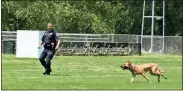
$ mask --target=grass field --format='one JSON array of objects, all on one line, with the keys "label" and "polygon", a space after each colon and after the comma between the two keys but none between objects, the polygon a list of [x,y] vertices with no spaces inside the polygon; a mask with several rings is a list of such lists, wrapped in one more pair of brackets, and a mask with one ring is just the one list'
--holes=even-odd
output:
[{"label": "grass field", "polygon": [[[115,90],[130,89],[182,89],[182,56],[162,55],[154,55],[131,56],[85,56],[87,57],[79,56],[60,56],[55,57],[52,61],[52,72],[50,76],[46,76],[41,74],[45,71],[44,70],[40,63],[37,59],[17,58],[13,55],[2,55],[2,90],[13,89],[17,89],[21,90],[28,89],[48,89],[52,90],[63,89],[105,89]],[[161,82],[158,83],[156,76],[152,76],[147,73],[148,76],[151,81],[151,85],[141,76],[137,76],[133,84],[130,83],[131,77],[131,73],[126,70],[121,70],[120,65],[127,60],[131,60],[133,63],[138,64],[154,62],[159,64],[161,70],[166,70],[165,75],[169,79],[167,80],[161,77]]]}]

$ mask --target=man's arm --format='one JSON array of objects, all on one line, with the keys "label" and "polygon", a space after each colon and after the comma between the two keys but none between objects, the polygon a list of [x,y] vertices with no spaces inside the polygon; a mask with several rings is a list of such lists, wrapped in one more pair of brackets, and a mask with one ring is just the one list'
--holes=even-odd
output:
[{"label": "man's arm", "polygon": [[44,42],[42,41],[38,47],[40,49],[42,45]]},{"label": "man's arm", "polygon": [[57,42],[57,44],[55,48],[56,49],[58,49],[60,44],[60,38]]},{"label": "man's arm", "polygon": [[57,45],[55,47],[56,51],[58,49],[61,41],[60,40],[60,36],[58,34],[58,37],[55,31],[54,35],[54,39],[57,43],[56,42]]},{"label": "man's arm", "polygon": [[41,41],[42,41],[38,47],[40,49],[44,42],[45,34],[44,32],[43,38],[42,36]]}]

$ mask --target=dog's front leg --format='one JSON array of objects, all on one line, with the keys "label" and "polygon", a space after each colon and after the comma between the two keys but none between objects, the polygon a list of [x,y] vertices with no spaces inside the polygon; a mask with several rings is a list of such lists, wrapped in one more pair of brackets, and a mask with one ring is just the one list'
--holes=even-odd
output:
[{"label": "dog's front leg", "polygon": [[148,77],[143,73],[142,72],[142,75],[145,79],[146,77],[146,81],[147,79],[149,83],[151,83]]},{"label": "dog's front leg", "polygon": [[131,83],[133,83],[134,80],[136,76],[137,75],[133,74],[132,75]]}]

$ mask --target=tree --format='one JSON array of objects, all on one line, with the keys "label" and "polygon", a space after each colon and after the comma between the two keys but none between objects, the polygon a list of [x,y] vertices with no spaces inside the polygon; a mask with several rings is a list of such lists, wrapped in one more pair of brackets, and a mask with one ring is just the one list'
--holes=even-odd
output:
[{"label": "tree", "polygon": [[[46,29],[47,23],[52,22],[54,25],[56,31],[66,33],[106,33],[129,34],[141,34],[141,25],[142,15],[143,1],[125,0],[108,0],[88,1],[84,0],[78,1],[5,1],[3,0],[1,9],[2,15],[2,30],[14,31],[23,29],[30,30],[42,30]],[[165,35],[182,35],[182,21],[183,17],[182,10],[182,1],[178,1],[166,0],[166,30]],[[155,21],[155,34],[160,35],[162,34],[162,23],[161,25],[162,20],[158,21]],[[145,21],[144,34],[151,34],[151,19]],[[162,1],[156,1],[156,10],[155,15],[162,15],[162,6],[161,8]],[[146,15],[151,15],[151,1],[147,1],[148,5],[146,7],[146,11],[147,9]]]}]

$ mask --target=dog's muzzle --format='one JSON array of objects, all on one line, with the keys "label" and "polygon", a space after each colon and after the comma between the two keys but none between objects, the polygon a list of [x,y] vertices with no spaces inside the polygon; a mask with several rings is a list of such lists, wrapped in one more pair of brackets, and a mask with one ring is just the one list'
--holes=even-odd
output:
[{"label": "dog's muzzle", "polygon": [[126,66],[121,66],[122,70],[128,69],[128,67]]}]

